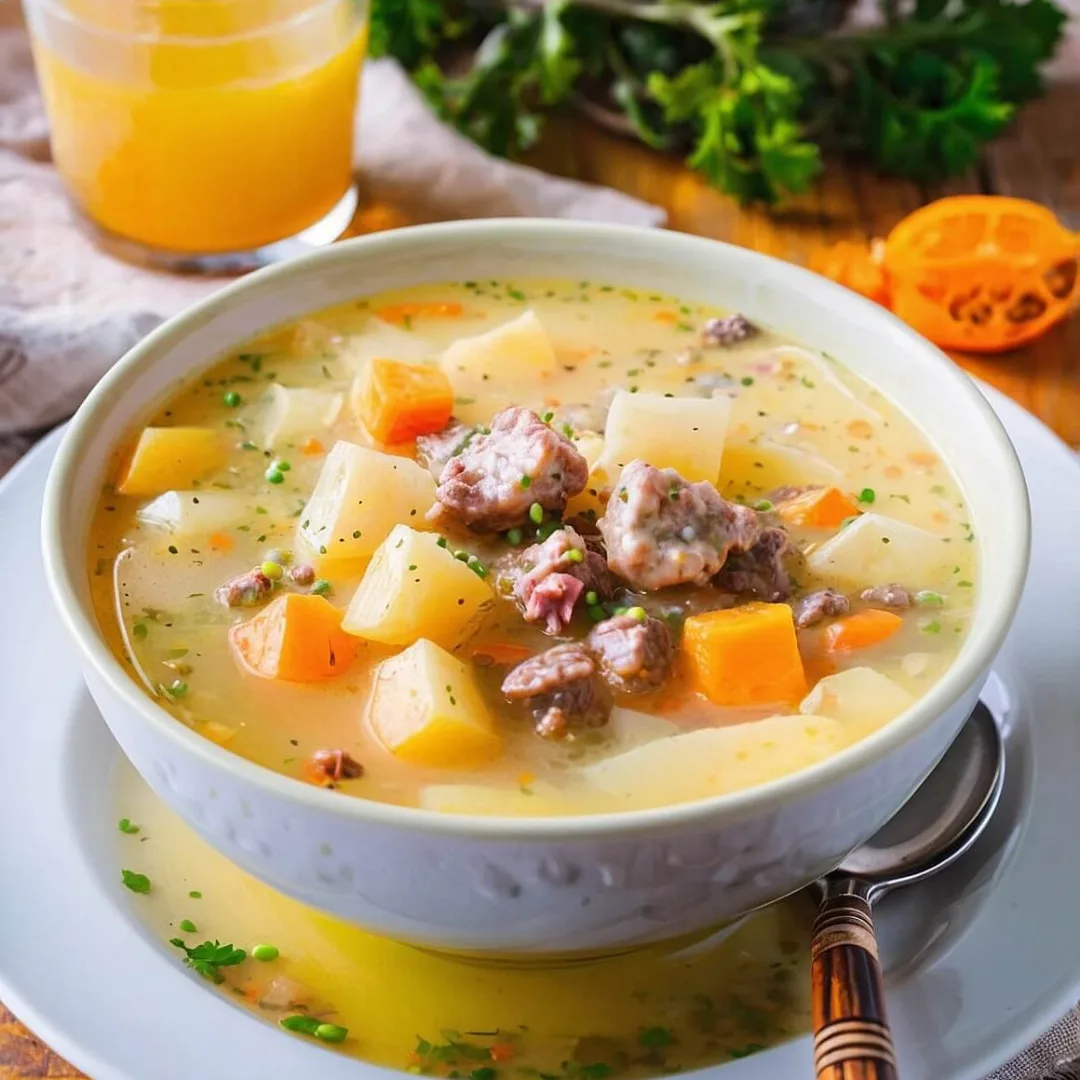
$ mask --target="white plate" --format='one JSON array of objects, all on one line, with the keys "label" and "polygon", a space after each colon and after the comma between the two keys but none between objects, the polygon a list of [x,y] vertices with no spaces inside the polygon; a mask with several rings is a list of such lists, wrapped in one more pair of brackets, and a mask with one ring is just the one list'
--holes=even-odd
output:
[{"label": "white plate", "polygon": [[[46,593],[39,552],[38,523],[42,488],[57,442],[55,434],[38,447],[0,486],[0,654],[3,658],[0,714],[0,999],[55,1049],[97,1080],[261,1079],[400,1077],[285,1037],[208,990],[147,934],[129,911],[129,898],[114,876],[115,815],[109,786],[120,755],[85,690]],[[987,392],[1018,447],[1030,485],[1035,523],[1029,587],[998,667],[1003,682],[993,684],[1006,712],[1009,764],[1006,797],[993,830],[960,865],[928,884],[888,898],[878,916],[888,977],[888,1001],[904,1080],[977,1080],[1030,1043],[1080,997],[1080,934],[1076,933],[1075,899],[1080,893],[1080,861],[1075,856],[1080,767],[1080,563],[1075,554],[1080,528],[1080,471],[1071,454],[1048,430],[997,392]],[[811,1040],[804,1038],[721,1067],[723,1080],[812,1077]]]}]

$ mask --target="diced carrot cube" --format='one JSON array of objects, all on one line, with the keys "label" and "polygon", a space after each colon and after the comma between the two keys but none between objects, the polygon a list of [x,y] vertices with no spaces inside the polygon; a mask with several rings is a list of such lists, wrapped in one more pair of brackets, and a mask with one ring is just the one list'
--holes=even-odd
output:
[{"label": "diced carrot cube", "polygon": [[230,645],[240,666],[250,674],[263,678],[291,681],[317,681],[330,678],[344,671],[353,660],[357,647],[355,639],[341,630],[342,612],[320,595],[288,593],[279,597],[252,618],[231,628],[229,635]]},{"label": "diced carrot cube", "polygon": [[892,612],[880,609],[869,609],[835,621],[824,630],[825,647],[829,653],[848,652],[876,645],[886,640],[899,630],[903,622],[901,617]]},{"label": "diced carrot cube", "polygon": [[708,612],[688,618],[684,624],[683,649],[695,686],[713,702],[728,706],[761,705],[798,700],[806,693],[806,680],[797,641],[792,610],[787,604],[755,603],[731,609]]},{"label": "diced carrot cube", "polygon": [[397,325],[408,325],[414,317],[425,316],[457,317],[463,314],[463,306],[458,302],[413,302],[386,306],[376,311],[375,315],[384,321]]},{"label": "diced carrot cube", "polygon": [[813,489],[777,505],[777,512],[783,520],[792,525],[816,528],[836,528],[849,518],[860,514],[859,507],[851,498],[835,487]]},{"label": "diced carrot cube", "polygon": [[354,394],[355,409],[359,418],[373,437],[383,443],[399,443],[413,439],[420,435],[440,431],[449,423],[453,404],[453,391],[448,378],[440,368],[430,365],[402,363],[391,359],[374,359],[367,364],[359,378]]}]

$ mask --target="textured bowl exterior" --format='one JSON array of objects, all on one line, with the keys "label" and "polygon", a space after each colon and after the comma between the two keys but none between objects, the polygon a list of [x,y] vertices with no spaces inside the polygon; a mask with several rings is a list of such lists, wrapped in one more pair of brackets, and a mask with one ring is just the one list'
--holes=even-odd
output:
[{"label": "textured bowl exterior", "polygon": [[[1015,611],[1028,563],[1028,507],[1023,479],[1008,439],[978,391],[938,351],[879,308],[805,271],[751,252],[677,234],[566,222],[506,221],[430,226],[354,241],[243,280],[157,330],[104,379],[72,423],[51,474],[42,524],[46,569],[58,608],[76,643],[90,692],[126,754],[159,795],[207,840],[248,871],[282,891],[382,934],[437,948],[494,954],[556,954],[612,952],[709,928],[797,889],[827,871],[886,822],[943,754],[972,706]],[[972,628],[952,669],[902,717],[826,762],[751,790],[678,806],[597,817],[509,820],[444,815],[347,798],[274,774],[215,746],[173,719],[139,689],[104,645],[89,602],[85,556],[88,521],[116,437],[142,420],[176,387],[257,330],[360,294],[423,281],[528,275],[587,277],[721,303],[842,360],[887,393],[921,425],[956,472],[969,502],[983,566]]]}]

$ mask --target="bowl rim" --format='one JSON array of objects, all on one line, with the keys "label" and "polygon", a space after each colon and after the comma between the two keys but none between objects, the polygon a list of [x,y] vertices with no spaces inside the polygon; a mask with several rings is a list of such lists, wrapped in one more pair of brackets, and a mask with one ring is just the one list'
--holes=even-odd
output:
[{"label": "bowl rim", "polygon": [[[964,695],[989,666],[1000,647],[1017,608],[1025,580],[1030,548],[1030,508],[1019,458],[995,412],[970,377],[928,341],[882,307],[806,269],[765,254],[701,236],[632,226],[540,218],[498,218],[422,225],[351,239],[245,276],[162,323],[126,353],[93,388],[69,424],[50,471],[44,497],[41,526],[44,566],[53,600],[84,661],[132,713],[179,752],[197,759],[206,767],[281,800],[344,821],[428,834],[520,842],[653,834],[721,818],[732,820],[759,814],[832,785],[911,741]],[[667,248],[671,254],[697,249],[716,258],[738,259],[782,276],[785,286],[816,294],[840,311],[854,309],[875,322],[900,346],[925,355],[939,371],[942,387],[966,399],[985,420],[987,437],[997,445],[1002,469],[995,482],[1003,510],[1000,520],[1006,533],[1004,585],[992,595],[983,594],[960,654],[929,691],[888,724],[820,762],[753,787],[683,803],[594,814],[523,817],[447,813],[341,795],[276,772],[223,748],[181,723],[144,693],[109,649],[89,605],[80,601],[75,569],[64,554],[64,537],[74,473],[90,433],[101,426],[145,361],[232,305],[234,298],[329,267],[372,258],[430,240],[467,245],[507,241],[525,245],[541,235],[563,237],[568,245],[619,239]]]}]

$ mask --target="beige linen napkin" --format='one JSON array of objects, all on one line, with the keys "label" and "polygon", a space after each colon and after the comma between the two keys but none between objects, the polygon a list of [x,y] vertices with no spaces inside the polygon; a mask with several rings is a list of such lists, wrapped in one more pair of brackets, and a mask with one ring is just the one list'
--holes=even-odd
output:
[{"label": "beige linen napkin", "polygon": [[[13,0],[0,0],[0,475],[46,430],[66,418],[110,365],[160,321],[214,291],[222,282],[147,271],[123,264],[96,250],[78,227],[50,159],[47,126],[36,84],[28,45]],[[501,216],[550,216],[653,225],[664,224],[664,211],[617,192],[554,177],[491,157],[435,120],[401,70],[390,61],[368,64],[363,79],[358,130],[359,167],[372,210],[360,228],[376,228],[394,221],[378,220],[390,204],[412,221]],[[1080,1050],[1080,1022],[1073,1011],[1024,1054],[987,1080],[1035,1080]],[[1080,1072],[1069,1069],[1054,1074],[1062,1080],[1080,1080]]]}]

